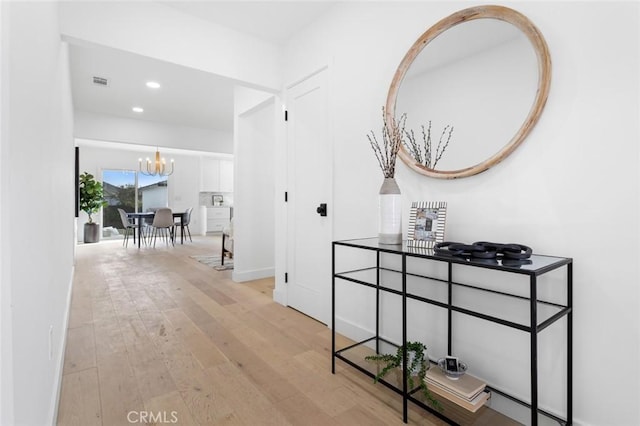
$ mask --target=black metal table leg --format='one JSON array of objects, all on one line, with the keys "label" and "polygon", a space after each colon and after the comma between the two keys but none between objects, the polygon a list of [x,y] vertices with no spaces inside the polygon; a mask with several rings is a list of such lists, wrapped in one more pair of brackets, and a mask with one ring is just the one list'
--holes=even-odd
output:
[{"label": "black metal table leg", "polygon": [[531,274],[530,279],[530,350],[531,386],[531,425],[536,426],[538,423],[538,371],[537,361],[538,357],[537,352],[537,299],[536,276]]},{"label": "black metal table leg", "polygon": [[403,356],[403,374],[402,372],[403,379],[403,419],[404,423],[408,423],[408,382],[407,377],[408,365],[406,345],[407,345],[407,290],[406,259],[406,255],[402,254],[402,334]]},{"label": "black metal table leg", "polygon": [[448,264],[448,301],[447,324],[447,345],[448,355],[453,355],[452,344],[452,295],[453,283],[452,272],[453,266],[450,261]]},{"label": "black metal table leg", "polygon": [[573,317],[573,272],[572,263],[567,264],[567,306],[569,309],[567,316],[567,425],[572,425],[572,406],[573,384],[572,359],[573,359],[572,331]]},{"label": "black metal table leg", "polygon": [[380,354],[380,332],[379,327],[380,311],[379,313],[380,307],[380,259],[381,253],[377,251],[376,256],[376,313],[375,311],[376,319],[376,354]]},{"label": "black metal table leg", "polygon": [[332,243],[332,298],[331,302],[332,308],[332,322],[331,326],[332,332],[332,374],[335,374],[335,363],[336,347],[336,343],[335,316],[335,262],[335,253],[336,247],[335,243]]}]

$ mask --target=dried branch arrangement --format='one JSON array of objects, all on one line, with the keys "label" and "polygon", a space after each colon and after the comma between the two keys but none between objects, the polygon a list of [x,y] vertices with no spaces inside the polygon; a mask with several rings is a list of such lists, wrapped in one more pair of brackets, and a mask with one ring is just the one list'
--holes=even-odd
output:
[{"label": "dried branch arrangement", "polygon": [[395,174],[395,167],[397,155],[400,148],[404,141],[405,130],[406,114],[402,115],[398,121],[393,117],[391,123],[388,122],[384,107],[382,107],[383,124],[382,133],[382,146],[378,141],[374,132],[367,136],[375,154],[385,178],[393,178]]},{"label": "dried branch arrangement", "polygon": [[413,130],[405,131],[408,142],[403,141],[404,145],[409,153],[416,161],[416,162],[429,169],[435,169],[438,162],[442,157],[451,139],[454,127],[447,124],[442,132],[434,153],[432,150],[431,127],[431,121],[429,121],[428,127],[425,131],[425,126],[422,125],[423,144],[420,146],[417,141]]}]

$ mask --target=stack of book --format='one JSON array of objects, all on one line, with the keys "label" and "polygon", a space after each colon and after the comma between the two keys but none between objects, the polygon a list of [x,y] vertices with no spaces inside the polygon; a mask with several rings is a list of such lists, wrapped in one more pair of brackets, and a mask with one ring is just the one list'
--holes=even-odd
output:
[{"label": "stack of book", "polygon": [[432,393],[440,396],[474,413],[486,403],[490,396],[489,392],[485,390],[486,386],[485,382],[469,374],[465,374],[456,380],[449,379],[442,370],[436,366],[432,366],[426,373],[425,380],[428,388]]}]

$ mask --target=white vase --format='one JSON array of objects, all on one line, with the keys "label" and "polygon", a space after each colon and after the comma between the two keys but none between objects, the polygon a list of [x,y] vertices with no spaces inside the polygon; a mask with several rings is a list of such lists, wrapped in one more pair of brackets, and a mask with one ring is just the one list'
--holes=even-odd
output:
[{"label": "white vase", "polygon": [[[415,351],[407,351],[407,357],[408,365],[411,366],[410,375],[415,376],[419,374],[421,367],[420,365],[412,366],[414,360],[416,355]],[[424,370],[426,371],[430,369],[430,364],[428,360],[428,356],[426,350],[422,353],[424,358],[422,362],[422,366],[424,366]],[[404,369],[402,361],[399,368]]]},{"label": "white vase", "polygon": [[401,195],[400,190],[394,178],[385,178],[379,192],[379,243],[384,244],[402,244],[402,220]]}]

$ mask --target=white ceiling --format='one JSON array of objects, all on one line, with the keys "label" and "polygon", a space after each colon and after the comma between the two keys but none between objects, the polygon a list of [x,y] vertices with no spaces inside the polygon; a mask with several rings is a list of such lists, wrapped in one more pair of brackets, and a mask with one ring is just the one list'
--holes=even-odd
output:
[{"label": "white ceiling", "polygon": [[[71,45],[70,50],[70,70],[74,109],[128,118],[155,121],[177,125],[233,131],[233,82],[228,79],[201,71],[106,47]],[[245,2],[241,1],[158,1],[162,4],[188,14],[280,44],[321,15],[337,2],[277,1]],[[109,79],[109,87],[104,87],[93,84],[93,76],[103,77]],[[146,87],[145,83],[150,80],[159,82],[162,88],[154,90]],[[145,108],[143,114],[131,111],[134,106]]]},{"label": "white ceiling", "polygon": [[279,44],[284,43],[288,38],[308,25],[338,2],[332,1],[308,1],[304,0],[294,1],[272,1],[268,0],[258,1],[171,1],[157,0],[161,3],[213,23],[221,25]]},{"label": "white ceiling", "polygon": [[[70,68],[74,108],[81,110],[127,118],[147,120],[184,126],[229,130],[233,129],[233,85],[229,80],[209,73],[114,49],[103,47],[90,47],[71,45],[70,50]],[[107,87],[93,84],[93,76],[107,78],[109,83]],[[156,81],[162,86],[158,89],[151,89],[145,86],[147,81]],[[139,113],[131,111],[134,106],[142,107],[145,112]]]}]

